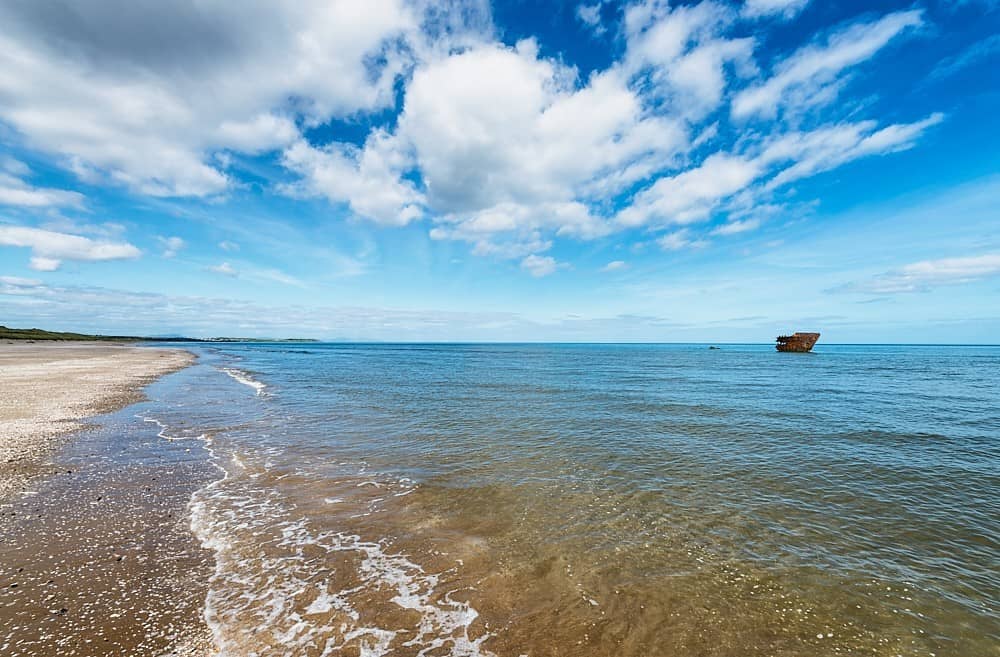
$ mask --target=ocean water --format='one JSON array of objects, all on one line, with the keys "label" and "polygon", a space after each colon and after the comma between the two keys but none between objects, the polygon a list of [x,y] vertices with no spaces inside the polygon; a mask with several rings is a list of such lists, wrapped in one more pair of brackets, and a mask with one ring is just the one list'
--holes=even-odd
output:
[{"label": "ocean water", "polygon": [[1000,347],[840,346],[820,343],[813,354],[781,354],[765,345],[541,345],[229,344],[200,348],[200,365],[171,377],[145,419],[160,424],[164,438],[198,438],[220,476],[194,494],[190,506],[192,531],[215,556],[205,615],[224,655],[594,655],[599,656],[910,655],[1000,656]]}]

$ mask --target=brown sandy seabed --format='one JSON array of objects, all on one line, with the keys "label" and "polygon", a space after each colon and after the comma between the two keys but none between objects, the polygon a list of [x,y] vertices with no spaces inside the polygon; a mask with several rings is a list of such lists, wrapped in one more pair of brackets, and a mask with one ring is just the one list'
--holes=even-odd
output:
[{"label": "brown sandy seabed", "polygon": [[[156,378],[192,364],[196,358],[190,352],[120,345],[0,343],[0,654],[11,657],[33,655],[202,655],[212,653],[209,633],[201,617],[206,584],[211,571],[210,559],[189,533],[185,508],[192,491],[212,475],[193,446],[156,439],[153,449],[132,437],[115,446],[96,432],[82,431],[71,442],[68,435],[86,427],[85,418],[117,410],[144,399],[142,388]],[[108,457],[112,448],[122,452],[117,460]],[[152,427],[145,442],[156,434]]]}]

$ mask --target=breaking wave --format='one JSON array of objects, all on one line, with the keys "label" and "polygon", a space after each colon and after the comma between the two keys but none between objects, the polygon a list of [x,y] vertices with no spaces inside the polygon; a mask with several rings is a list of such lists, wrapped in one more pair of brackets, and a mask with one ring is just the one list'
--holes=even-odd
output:
[{"label": "breaking wave", "polygon": [[240,383],[253,388],[258,396],[262,395],[267,387],[265,383],[257,380],[245,371],[234,368],[222,368],[222,371],[235,380]]},{"label": "breaking wave", "polygon": [[490,635],[470,637],[470,627],[479,615],[469,604],[452,598],[453,591],[438,591],[443,573],[429,573],[404,555],[391,552],[382,541],[365,540],[356,534],[334,531],[316,531],[309,520],[296,516],[294,508],[283,502],[275,491],[260,485],[260,474],[232,456],[223,477],[195,493],[190,504],[191,528],[204,547],[214,551],[216,564],[205,606],[205,617],[221,655],[330,655],[349,649],[367,657],[403,652],[421,656],[433,654],[466,657],[492,654],[481,646]]}]

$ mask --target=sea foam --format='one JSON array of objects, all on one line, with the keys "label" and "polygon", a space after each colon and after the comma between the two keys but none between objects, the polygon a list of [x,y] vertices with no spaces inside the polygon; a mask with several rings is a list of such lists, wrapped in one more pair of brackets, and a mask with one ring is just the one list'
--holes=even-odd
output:
[{"label": "sea foam", "polygon": [[[481,645],[492,635],[470,636],[470,627],[479,614],[472,606],[437,591],[442,573],[429,573],[404,555],[388,550],[384,542],[345,532],[316,530],[308,518],[297,515],[295,506],[287,503],[276,489],[260,485],[231,459],[222,459],[210,442],[206,445],[224,476],[193,494],[190,506],[192,531],[205,547],[215,552],[216,566],[209,585],[204,614],[221,655],[271,654],[291,656],[313,651],[326,656],[349,650],[371,657],[388,654],[400,647],[416,649],[418,655],[448,655],[471,657],[493,655]],[[386,605],[417,613],[397,626],[374,622]],[[381,600],[381,607],[371,605],[373,599]]]},{"label": "sea foam", "polygon": [[242,370],[234,368],[222,368],[222,371],[238,382],[254,389],[257,396],[261,396],[266,388],[266,384],[253,378],[250,374]]}]

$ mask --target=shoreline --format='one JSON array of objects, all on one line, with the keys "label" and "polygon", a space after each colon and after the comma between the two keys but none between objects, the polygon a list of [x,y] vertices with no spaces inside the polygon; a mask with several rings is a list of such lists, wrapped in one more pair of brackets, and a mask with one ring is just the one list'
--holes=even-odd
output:
[{"label": "shoreline", "polygon": [[148,406],[147,385],[164,386],[148,393],[156,400],[175,385],[160,378],[193,365],[197,358],[192,352],[123,345],[0,345],[0,449],[6,450],[0,469],[0,628],[0,652],[22,657],[60,652],[79,656],[152,654],[175,657],[206,657],[215,653],[211,633],[202,616],[213,559],[191,532],[188,507],[192,494],[216,475],[201,449],[185,439],[167,438],[137,410]]},{"label": "shoreline", "polygon": [[131,345],[123,343],[91,343],[85,342],[52,344],[7,342],[0,345],[0,483],[0,502],[11,499],[24,490],[31,480],[52,470],[49,458],[93,417],[115,411],[145,399],[143,389],[158,378],[194,364],[198,357],[186,350]]}]

